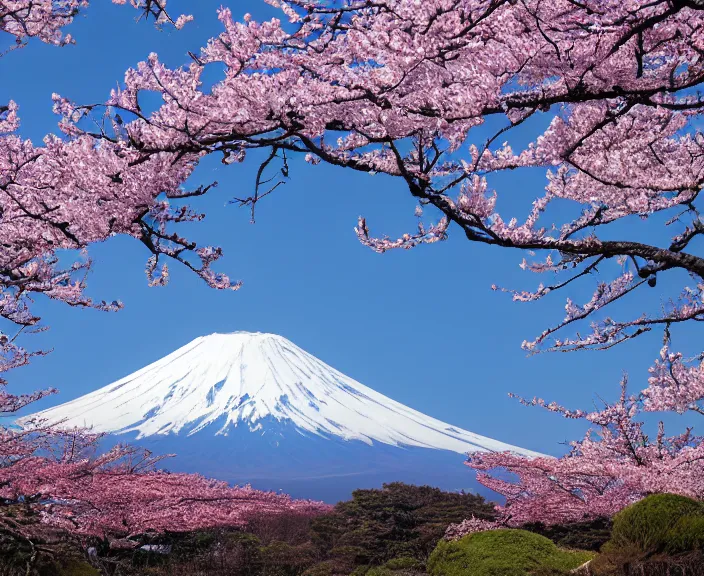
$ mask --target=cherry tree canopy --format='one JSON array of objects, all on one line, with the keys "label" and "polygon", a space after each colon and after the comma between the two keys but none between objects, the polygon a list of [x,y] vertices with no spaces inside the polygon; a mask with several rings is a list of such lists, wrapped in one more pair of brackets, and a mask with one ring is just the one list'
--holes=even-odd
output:
[{"label": "cherry tree canopy", "polygon": [[[82,430],[62,431],[51,428],[36,428],[23,432],[0,427],[0,508],[14,506],[33,511],[46,524],[66,530],[75,535],[85,537],[93,536],[126,543],[128,538],[151,532],[184,531],[220,526],[236,527],[245,525],[254,515],[288,513],[312,516],[328,510],[330,506],[317,502],[290,499],[287,495],[255,490],[248,486],[232,487],[225,483],[190,474],[178,474],[159,471],[154,468],[163,458],[130,446],[118,446],[102,454],[98,453],[98,437]],[[30,542],[36,526],[19,524],[4,514],[0,514],[0,530]]]},{"label": "cherry tree canopy", "polygon": [[[643,395],[628,396],[624,377],[619,401],[592,412],[571,411],[555,403],[547,403],[540,399],[522,402],[528,405],[538,405],[569,418],[585,420],[593,427],[581,441],[570,442],[570,453],[558,459],[546,457],[529,459],[507,453],[474,454],[466,464],[479,472],[477,478],[485,486],[503,495],[506,499],[505,505],[498,508],[499,517],[495,523],[471,519],[449,529],[447,537],[458,538],[468,533],[502,525],[517,526],[527,523],[540,522],[546,525],[582,521],[611,516],[625,506],[653,493],[674,493],[704,500],[704,442],[689,429],[683,434],[667,437],[661,421],[656,437],[651,439],[638,419],[643,409]],[[512,473],[513,478],[506,478],[506,471]]]},{"label": "cherry tree canopy", "polygon": [[[704,259],[695,249],[704,228],[698,206],[703,173],[704,137],[697,127],[704,102],[696,90],[704,77],[704,5],[696,0],[632,0],[627,2],[511,0],[371,0],[328,2],[269,0],[289,21],[254,22],[247,14],[239,22],[227,7],[219,11],[224,30],[182,69],[168,69],[155,53],[126,74],[124,84],[102,105],[76,105],[57,95],[55,106],[71,144],[59,144],[95,164],[106,197],[136,184],[148,196],[158,187],[173,195],[203,155],[217,153],[225,163],[243,161],[249,148],[269,149],[252,195],[240,201],[253,206],[278,185],[265,172],[277,160],[288,174],[286,155],[301,152],[311,164],[322,162],[372,174],[383,173],[401,180],[418,202],[418,231],[395,239],[373,237],[363,217],[355,228],[362,243],[379,252],[444,240],[454,227],[470,241],[526,251],[523,268],[555,277],[532,292],[513,291],[514,300],[531,301],[599,274],[593,297],[583,305],[567,299],[565,318],[523,345],[528,352],[609,347],[655,329],[704,319]],[[557,332],[677,270],[691,278],[658,312],[620,320],[601,315],[586,333],[557,338]],[[688,361],[670,350],[669,329],[662,357],[653,368],[650,410],[664,403],[682,411],[699,401],[679,377],[701,378],[701,358]],[[491,189],[490,180],[497,172],[544,168],[547,185],[521,220],[502,216],[496,207],[503,196],[517,191]],[[666,220],[670,241],[660,244],[611,237],[610,224],[633,217],[648,220],[654,239]],[[202,72],[211,64],[225,67],[225,79],[211,87],[201,85]],[[146,91],[161,93],[164,104],[151,114],[141,109],[140,94]],[[512,135],[518,126],[539,127],[529,145],[512,147]],[[422,223],[425,208],[440,216],[436,224]],[[82,119],[89,115],[103,122],[98,132]],[[111,225],[127,232],[132,215]],[[101,235],[110,228],[100,208]],[[571,213],[575,216],[559,221],[546,215]],[[493,131],[489,138],[475,136],[480,127]],[[147,238],[163,239],[153,228],[145,230]],[[554,203],[571,208],[549,211]]]},{"label": "cherry tree canopy", "polygon": [[[88,7],[90,0],[1,0],[0,5],[0,31],[10,34],[16,38],[16,43],[20,45],[28,39],[34,37],[51,44],[60,45],[70,44],[74,41],[70,34],[64,34],[62,29],[73,21],[80,11]],[[166,0],[129,0],[130,5],[141,12],[141,17],[153,17],[157,25],[166,24],[173,24],[177,28],[181,28],[193,18],[184,14],[174,21],[166,10]],[[114,4],[127,5],[128,0],[111,0]]]},{"label": "cherry tree canopy", "polygon": [[[639,410],[703,411],[703,357],[688,359],[672,349],[671,330],[679,323],[704,320],[704,258],[697,250],[704,228],[698,198],[704,175],[704,137],[698,127],[704,102],[698,90],[704,78],[704,3],[699,0],[349,0],[330,2],[269,0],[287,19],[259,23],[224,8],[218,12],[224,29],[182,68],[170,69],[155,54],[126,73],[124,83],[99,104],[74,103],[63,94],[54,99],[64,137],[48,136],[40,147],[19,139],[17,104],[5,103],[0,114],[1,237],[5,247],[0,258],[0,315],[22,326],[37,325],[27,296],[38,292],[74,305],[116,309],[120,303],[94,303],[84,295],[84,272],[91,262],[87,257],[68,268],[58,267],[57,249],[82,249],[115,233],[137,237],[152,253],[146,268],[152,285],[167,282],[164,258],[178,259],[217,289],[240,286],[209,268],[221,251],[198,246],[173,231],[172,225],[202,216],[168,201],[206,193],[207,187],[189,191],[186,181],[203,156],[217,153],[225,164],[244,161],[250,149],[267,149],[252,195],[239,201],[253,207],[280,184],[266,172],[278,161],[287,175],[287,155],[301,153],[312,164],[322,163],[399,179],[417,201],[418,230],[395,239],[373,236],[364,217],[356,225],[359,241],[378,252],[442,241],[454,229],[473,242],[525,251],[524,269],[552,276],[532,292],[512,291],[515,301],[534,301],[580,281],[599,278],[592,297],[583,305],[567,299],[565,317],[522,346],[528,351],[604,349],[660,328],[665,340],[645,392],[587,418],[603,431],[600,443],[588,438],[576,446],[578,458],[536,463],[522,480],[532,487],[552,481],[540,494],[553,494],[563,483],[571,495],[593,493],[590,502],[625,502],[643,491],[668,488],[667,476],[699,491],[675,470],[697,456],[701,441],[689,435],[649,442],[632,419]],[[23,41],[31,35],[52,43],[66,43],[59,30],[85,2],[2,2],[1,29]],[[515,191],[492,189],[492,177],[506,170],[545,170],[545,186],[521,220],[500,215],[501,199]],[[622,320],[603,315],[602,309],[656,283],[664,275],[685,278],[684,287],[657,311]],[[639,241],[617,222],[643,219],[652,242]],[[5,367],[26,363],[29,355],[6,340]],[[224,67],[225,78],[211,87],[201,83],[206,66]],[[473,462],[475,467],[521,467],[504,455]],[[160,93],[164,103],[153,113],[142,109],[142,92]],[[131,4],[163,22],[163,5],[149,0]],[[517,127],[530,127],[538,132],[528,145],[518,145]],[[588,332],[561,337],[562,329],[592,319]],[[595,487],[584,474],[612,480]],[[424,211],[438,221],[424,224]],[[622,423],[628,431],[613,432]]]},{"label": "cherry tree canopy", "polygon": [[[185,207],[174,208],[157,197],[180,198],[203,194],[208,188],[186,191],[180,187],[194,166],[189,159],[180,160],[167,153],[145,155],[121,145],[105,144],[88,135],[65,139],[47,135],[41,147],[15,135],[19,126],[18,105],[12,101],[0,107],[0,316],[21,329],[37,325],[39,319],[28,309],[32,294],[42,294],[73,306],[93,306],[107,310],[119,309],[120,303],[96,303],[84,295],[85,275],[91,263],[84,252],[70,267],[59,266],[59,250],[79,250],[116,234],[128,234],[141,240],[153,254],[146,268],[152,284],[164,283],[169,276],[165,265],[156,273],[158,256],[168,256],[184,263],[214,288],[238,288],[238,284],[210,270],[209,265],[221,255],[218,248],[200,247],[167,230],[170,223],[198,220],[202,217]],[[49,524],[83,537],[95,536],[134,546],[126,538],[152,531],[184,531],[213,526],[241,526],[254,514],[288,512],[305,515],[318,514],[329,507],[317,502],[291,500],[288,496],[239,487],[193,475],[165,473],[154,468],[162,458],[126,445],[98,454],[99,437],[82,430],[65,431],[43,427],[39,421],[23,430],[0,425],[0,508],[19,507]],[[32,36],[50,44],[65,45],[73,40],[61,30],[89,2],[73,0],[0,0],[0,31],[16,37],[18,47]],[[27,364],[33,355],[16,344],[16,338],[0,333],[0,373]],[[7,416],[55,390],[51,389],[18,396],[5,392],[6,382],[0,378],[0,416]],[[173,21],[165,10],[165,0],[130,0],[131,5],[160,24],[170,23],[179,28],[191,18],[184,15]],[[34,550],[33,525],[1,513],[0,531],[29,542]]]}]

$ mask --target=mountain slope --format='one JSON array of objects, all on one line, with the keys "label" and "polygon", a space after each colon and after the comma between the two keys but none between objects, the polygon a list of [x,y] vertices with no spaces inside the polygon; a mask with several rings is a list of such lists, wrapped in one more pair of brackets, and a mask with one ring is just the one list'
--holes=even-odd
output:
[{"label": "mountain slope", "polygon": [[62,422],[62,426],[88,426],[99,432],[130,435],[137,439],[192,436],[201,433],[228,437],[238,430],[237,441],[241,442],[243,429],[261,435],[282,435],[281,429],[309,438],[359,441],[368,445],[382,444],[401,447],[426,448],[462,453],[481,451],[511,451],[529,456],[538,454],[457,428],[425,415],[372,390],[339,372],[282,337],[271,334],[236,332],[200,337],[158,361],[116,382],[77,399],[33,415],[51,423]]}]

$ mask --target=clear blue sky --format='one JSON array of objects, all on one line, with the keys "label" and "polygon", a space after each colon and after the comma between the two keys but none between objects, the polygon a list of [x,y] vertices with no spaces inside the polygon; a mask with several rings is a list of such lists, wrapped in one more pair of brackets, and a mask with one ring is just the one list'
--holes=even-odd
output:
[{"label": "clear blue sky", "polygon": [[[597,396],[615,399],[622,371],[629,370],[634,388],[641,388],[660,346],[660,334],[634,341],[608,352],[526,356],[519,345],[562,317],[565,293],[534,304],[513,304],[508,295],[491,291],[492,283],[515,288],[532,288],[542,279],[519,269],[522,254],[470,244],[455,232],[447,242],[414,250],[378,255],[360,245],[352,231],[359,213],[365,215],[374,231],[395,236],[414,227],[413,201],[398,181],[293,161],[290,182],[259,205],[256,225],[250,224],[247,210],[225,205],[231,197],[251,194],[257,163],[226,167],[213,157],[200,167],[190,184],[220,181],[216,192],[194,204],[208,213],[205,221],[187,229],[197,240],[222,246],[226,254],[218,268],[245,282],[240,292],[216,292],[174,264],[169,287],[148,289],[143,270],[148,253],[131,238],[117,238],[91,248],[96,267],[90,278],[90,294],[99,299],[122,299],[126,309],[115,314],[73,309],[39,299],[36,307],[51,330],[24,340],[26,346],[53,348],[52,354],[8,375],[14,392],[49,386],[60,388],[61,395],[41,401],[40,408],[69,400],[120,378],[203,334],[241,330],[274,332],[284,336],[336,368],[384,394],[452,424],[534,450],[558,454],[565,449],[558,443],[581,435],[585,426],[536,409],[526,408],[507,397],[507,391],[553,399],[573,407],[588,408]],[[171,67],[188,63],[187,50],[195,52],[221,29],[215,15],[221,0],[173,0],[168,4],[174,14],[193,13],[197,19],[180,31],[158,31],[149,23],[134,23],[135,10],[112,5],[108,0],[94,0],[94,5],[69,28],[79,44],[60,49],[35,42],[0,59],[0,103],[14,98],[21,106],[22,135],[38,142],[45,133],[55,131],[57,119],[51,112],[51,93],[57,92],[81,103],[102,101],[130,67],[154,51]],[[511,173],[494,182],[503,194],[500,206],[506,220],[524,215],[526,206],[542,191],[543,173]],[[657,306],[669,283],[661,281],[656,289],[643,293],[612,312],[632,313]],[[276,12],[260,0],[225,1],[238,17],[249,11],[259,20]],[[690,328],[678,332],[680,345],[688,339],[701,341],[701,332]],[[590,283],[569,293],[580,303],[588,299]]]}]

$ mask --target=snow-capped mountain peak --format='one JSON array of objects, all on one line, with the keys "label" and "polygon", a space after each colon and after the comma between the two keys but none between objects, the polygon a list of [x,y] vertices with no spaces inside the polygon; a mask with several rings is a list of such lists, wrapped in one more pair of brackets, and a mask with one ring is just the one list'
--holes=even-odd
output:
[{"label": "snow-capped mountain peak", "polygon": [[301,434],[399,446],[423,447],[465,453],[479,451],[511,451],[530,456],[539,454],[456,428],[421,413],[380,394],[334,369],[281,336],[264,333],[233,332],[200,337],[163,358],[120,380],[77,399],[28,417],[43,419],[50,423],[62,422],[62,426],[87,426],[98,432],[115,433],[136,433],[138,438],[174,433],[192,435],[209,430],[224,436],[235,427],[247,426],[252,432],[266,433],[265,424],[272,419],[289,423]]}]

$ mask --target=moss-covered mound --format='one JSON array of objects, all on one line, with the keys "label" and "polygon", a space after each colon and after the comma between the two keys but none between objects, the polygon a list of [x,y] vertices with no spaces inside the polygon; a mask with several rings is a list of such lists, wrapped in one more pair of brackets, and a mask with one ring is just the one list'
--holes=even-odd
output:
[{"label": "moss-covered mound", "polygon": [[591,559],[594,555],[589,552],[561,550],[549,539],[537,534],[522,530],[502,529],[471,534],[455,542],[441,541],[430,557],[428,564],[428,572],[433,576],[523,576],[565,573]]},{"label": "moss-covered mound", "polygon": [[623,509],[614,517],[612,537],[601,549],[601,553],[590,566],[594,574],[598,576],[624,573],[661,574],[681,575],[686,574],[703,574],[704,565],[704,503],[674,494],[657,494],[648,497]]},{"label": "moss-covered mound", "polygon": [[611,541],[607,544],[609,548],[631,548],[646,554],[692,550],[698,548],[704,541],[704,506],[701,502],[682,496],[671,494],[657,494],[648,496],[642,500],[627,507],[615,515],[613,525]]}]

